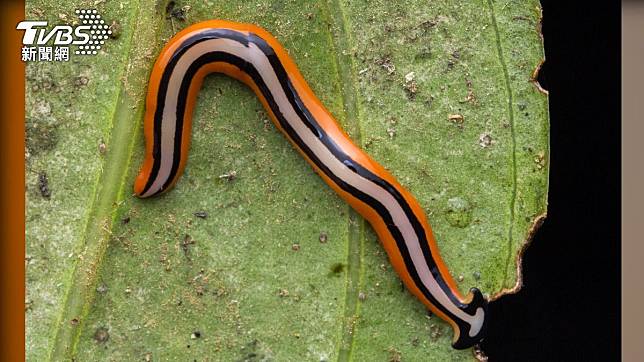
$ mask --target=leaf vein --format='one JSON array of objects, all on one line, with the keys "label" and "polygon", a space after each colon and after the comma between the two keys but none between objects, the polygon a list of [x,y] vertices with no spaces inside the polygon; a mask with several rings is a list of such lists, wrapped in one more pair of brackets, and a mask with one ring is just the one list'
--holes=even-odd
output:
[{"label": "leaf vein", "polygon": [[507,241],[508,249],[508,253],[506,257],[505,268],[501,285],[502,287],[506,285],[512,254],[513,232],[515,217],[515,209],[517,193],[517,171],[516,148],[515,123],[513,108],[513,96],[510,78],[502,47],[500,33],[492,0],[488,0],[487,3],[490,9],[491,20],[495,34],[497,51],[500,63],[503,71],[507,93],[507,100],[508,114],[510,125],[512,152],[512,188],[510,196],[510,220],[508,230],[508,237]]}]

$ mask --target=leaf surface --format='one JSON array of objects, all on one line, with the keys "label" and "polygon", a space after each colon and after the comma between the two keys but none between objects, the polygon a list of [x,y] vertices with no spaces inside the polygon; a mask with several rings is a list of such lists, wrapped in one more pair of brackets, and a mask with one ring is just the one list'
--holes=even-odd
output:
[{"label": "leaf surface", "polygon": [[[168,5],[160,0],[98,1],[96,7],[117,32],[97,56],[72,57],[68,63],[32,63],[27,66],[27,352],[29,360],[195,360],[313,360],[317,361],[418,360],[473,360],[472,352],[451,349],[451,327],[426,312],[422,304],[404,290],[369,225],[327,187],[268,120],[268,116],[252,92],[238,82],[215,74],[205,81],[194,116],[191,152],[186,172],[174,190],[156,199],[138,200],[130,194],[143,154],[142,123],[143,101],[149,71],[161,47],[177,31],[195,22],[217,18],[254,23],[268,29],[288,50],[315,92],[357,143],[394,174],[417,198],[427,213],[447,265],[464,293],[474,285],[492,297],[514,288],[518,281],[517,256],[546,209],[548,173],[548,101],[531,79],[543,56],[539,1],[496,2],[329,0],[325,2],[291,1],[179,1],[173,7],[176,16],[166,17]],[[93,7],[92,3],[27,0],[28,18],[70,23],[75,9]],[[43,174],[51,196],[42,193]]]}]

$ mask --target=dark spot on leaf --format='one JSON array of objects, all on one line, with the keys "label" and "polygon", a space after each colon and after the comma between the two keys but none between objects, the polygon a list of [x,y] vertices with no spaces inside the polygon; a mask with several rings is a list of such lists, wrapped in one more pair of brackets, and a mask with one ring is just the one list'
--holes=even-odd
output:
[{"label": "dark spot on leaf", "polygon": [[344,264],[340,263],[336,263],[331,266],[329,276],[337,276],[344,271]]},{"label": "dark spot on leaf", "polygon": [[169,1],[166,5],[165,11],[166,15],[166,17],[173,11],[176,5],[176,2],[174,1]]},{"label": "dark spot on leaf", "polygon": [[205,211],[197,211],[199,212],[195,212],[193,215],[199,218],[200,218],[204,219],[208,217],[208,213]]},{"label": "dark spot on leaf", "polygon": [[241,358],[236,361],[243,362],[257,362],[265,360],[266,358],[265,354],[261,350],[261,345],[259,341],[255,339],[245,345],[241,347]]},{"label": "dark spot on leaf", "polygon": [[166,6],[166,19],[170,19],[172,18],[181,21],[185,21],[186,19],[186,14],[190,6],[178,7],[175,1],[170,1]]},{"label": "dark spot on leaf", "polygon": [[396,68],[391,59],[389,55],[384,55],[379,59],[375,61],[375,64],[380,66],[386,70],[389,75],[393,74],[394,73]]},{"label": "dark spot on leaf", "polygon": [[434,27],[437,23],[436,21],[428,20],[421,23],[420,26],[424,31],[427,31]]},{"label": "dark spot on leaf", "polygon": [[117,21],[113,21],[108,29],[111,30],[111,34],[109,36],[114,39],[118,39],[120,37],[122,30],[122,28],[119,22]]},{"label": "dark spot on leaf", "polygon": [[48,151],[54,149],[59,139],[57,129],[57,125],[50,123],[43,119],[35,119],[28,117],[26,120],[26,145],[31,156],[39,154],[44,151]]},{"label": "dark spot on leaf", "polygon": [[50,192],[47,174],[43,171],[41,171],[38,176],[38,185],[40,192],[41,196],[46,199],[50,199],[51,195],[51,190]]},{"label": "dark spot on leaf", "polygon": [[100,328],[97,328],[94,334],[94,340],[99,343],[103,343],[109,340],[109,333],[107,328],[103,327],[98,327]]},{"label": "dark spot on leaf", "polygon": [[420,49],[418,53],[413,58],[417,61],[427,60],[431,58],[432,56],[431,47],[428,45]]},{"label": "dark spot on leaf", "polygon": [[414,100],[418,91],[418,85],[416,81],[414,79],[414,72],[411,72],[406,75],[405,76],[405,80],[403,86],[409,100]]},{"label": "dark spot on leaf", "polygon": [[191,237],[190,235],[186,234],[184,237],[182,242],[181,243],[181,247],[183,251],[186,258],[190,259],[189,254],[189,247],[194,244],[196,243]]}]

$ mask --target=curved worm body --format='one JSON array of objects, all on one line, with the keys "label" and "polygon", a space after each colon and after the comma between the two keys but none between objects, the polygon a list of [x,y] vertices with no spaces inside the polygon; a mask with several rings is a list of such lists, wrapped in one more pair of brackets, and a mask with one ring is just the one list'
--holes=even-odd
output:
[{"label": "curved worm body", "polygon": [[214,72],[223,73],[247,84],[257,95],[276,126],[280,130],[330,187],[372,224],[394,268],[408,289],[435,314],[449,323],[454,328],[453,348],[463,349],[478,343],[484,336],[487,318],[487,302],[478,289],[472,288],[466,298],[461,295],[440,256],[432,232],[422,208],[412,195],[396,181],[393,176],[352,142],[337,122],[316,97],[283,47],[266,31],[256,26],[225,21],[214,20],[196,24],[185,29],[172,38],[161,52],[152,70],[146,102],[145,124],[146,152],[145,159],[135,183],[134,192],[140,197],[150,197],[167,191],[176,183],[185,166],[191,137],[191,119],[197,96],[205,76]]}]

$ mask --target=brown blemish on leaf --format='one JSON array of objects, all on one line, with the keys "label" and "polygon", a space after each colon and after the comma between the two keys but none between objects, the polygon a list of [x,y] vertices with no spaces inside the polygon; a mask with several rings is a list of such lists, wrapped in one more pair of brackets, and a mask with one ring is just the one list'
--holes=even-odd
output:
[{"label": "brown blemish on leaf", "polygon": [[473,91],[473,87],[472,82],[470,79],[466,78],[465,80],[467,89],[467,94],[464,100],[459,102],[462,103],[470,103],[474,105],[478,103]]},{"label": "brown blemish on leaf", "polygon": [[531,76],[530,81],[537,89],[540,92],[545,95],[549,94],[548,90],[544,89],[540,84],[538,80],[539,73],[541,70],[542,65],[545,63],[545,59],[541,59],[533,71]]},{"label": "brown blemish on leaf", "polygon": [[386,70],[388,75],[390,75],[394,73],[396,69],[396,68],[391,59],[389,55],[386,55],[375,61],[375,64],[380,66]]},{"label": "brown blemish on leaf", "polygon": [[196,242],[190,235],[186,234],[183,239],[181,243],[181,248],[184,254],[189,261],[190,259],[189,253],[190,249],[190,246],[195,244]]},{"label": "brown blemish on leaf", "polygon": [[464,120],[464,119],[463,115],[459,114],[451,114],[449,115],[448,116],[448,120],[453,123],[457,125],[459,128],[463,128]]},{"label": "brown blemish on leaf", "polygon": [[326,243],[328,239],[328,236],[326,232],[321,232],[319,236],[319,239],[320,243]]},{"label": "brown blemish on leaf", "polygon": [[416,81],[415,80],[415,73],[412,71],[405,75],[404,80],[404,88],[406,92],[409,99],[410,100],[414,100],[418,91],[418,85]]},{"label": "brown blemish on leaf", "polygon": [[107,146],[103,140],[100,140],[99,142],[98,149],[100,154],[103,155],[107,152]]},{"label": "brown blemish on leaf", "polygon": [[112,32],[108,35],[113,39],[117,39],[120,37],[122,30],[121,24],[118,21],[114,20],[109,27],[109,30]]},{"label": "brown blemish on leaf", "polygon": [[94,334],[94,340],[99,343],[104,343],[109,340],[109,332],[107,328],[103,327],[98,327],[100,328],[97,328]]},{"label": "brown blemish on leaf", "polygon": [[400,351],[393,347],[390,347],[389,349],[388,347],[389,357],[388,361],[391,362],[401,362],[402,360],[402,356]]}]

